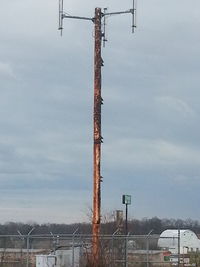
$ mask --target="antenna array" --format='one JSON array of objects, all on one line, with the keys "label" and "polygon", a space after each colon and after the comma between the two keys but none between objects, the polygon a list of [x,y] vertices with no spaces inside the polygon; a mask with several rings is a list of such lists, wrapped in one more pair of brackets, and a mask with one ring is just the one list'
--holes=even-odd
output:
[{"label": "antenna array", "polygon": [[[132,33],[134,33],[136,26],[136,14],[135,1],[137,0],[133,0],[132,4],[132,8],[126,11],[116,12],[107,12],[108,9],[106,8],[102,9],[105,11],[102,13],[103,23],[103,32],[102,30],[103,45],[105,48],[105,44],[107,40],[106,37],[106,17],[108,16],[124,14],[128,14],[128,13],[132,14]],[[62,31],[61,32],[61,36],[62,36],[63,26],[63,19],[65,18],[78,19],[85,20],[89,20],[94,22],[95,18],[84,17],[76,16],[71,16],[66,14],[63,9],[64,6],[63,3],[64,0],[59,0],[59,25],[58,30]]]}]

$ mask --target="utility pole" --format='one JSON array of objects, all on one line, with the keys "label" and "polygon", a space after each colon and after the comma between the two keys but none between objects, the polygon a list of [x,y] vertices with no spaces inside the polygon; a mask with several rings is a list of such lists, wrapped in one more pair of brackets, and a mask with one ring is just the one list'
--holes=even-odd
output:
[{"label": "utility pole", "polygon": [[95,29],[94,66],[94,115],[93,120],[94,131],[93,135],[94,139],[93,150],[94,148],[93,159],[93,216],[92,229],[93,237],[92,235],[93,241],[93,254],[94,262],[98,262],[99,252],[100,246],[99,242],[101,214],[101,177],[101,145],[102,141],[101,130],[101,107],[102,103],[101,90],[101,68],[103,65],[103,61],[101,56],[101,52],[102,34],[101,25],[102,13],[100,8],[95,8],[95,17],[94,19]]},{"label": "utility pole", "polygon": [[[103,100],[101,94],[101,69],[103,65],[103,61],[101,53],[102,47],[102,38],[105,45],[106,40],[105,31],[106,25],[105,20],[106,16],[118,15],[123,14],[132,14],[132,32],[134,32],[135,24],[135,16],[134,0],[133,0],[133,8],[126,11],[118,12],[106,13],[107,9],[105,9],[103,14],[101,8],[95,8],[95,16],[92,18],[76,16],[71,16],[63,12],[63,0],[59,0],[59,28],[62,36],[63,24],[63,18],[85,20],[92,21],[94,24],[95,35],[94,52],[94,100],[93,123],[93,206],[92,229],[92,247],[93,267],[99,267],[100,247],[100,234],[101,212],[101,184],[102,180],[101,171],[101,144],[103,139],[101,133],[101,105],[103,104]],[[102,18],[104,18],[103,23],[104,27],[102,32]]]}]

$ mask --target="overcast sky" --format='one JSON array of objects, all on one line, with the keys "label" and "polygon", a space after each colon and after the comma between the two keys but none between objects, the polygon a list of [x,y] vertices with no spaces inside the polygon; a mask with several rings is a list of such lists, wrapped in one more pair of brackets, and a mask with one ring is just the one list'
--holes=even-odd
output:
[{"label": "overcast sky", "polygon": [[[137,0],[137,31],[131,35],[131,15],[123,15],[107,19],[107,34],[108,42],[103,50],[104,61],[102,94],[104,101],[102,116],[102,130],[104,141],[102,148],[102,213],[106,214],[117,209],[124,209],[121,200],[122,194],[132,194],[132,204],[129,208],[131,218],[139,218],[156,216],[160,217],[200,219],[199,211],[200,195],[200,76],[200,0]],[[0,17],[0,203],[0,222],[13,221],[26,221],[69,223],[89,220],[87,215],[92,203],[92,146],[93,78],[93,38],[94,34],[93,23],[86,21],[64,20],[64,29],[62,39],[58,31],[58,0],[1,0]],[[108,7],[110,12],[131,9],[131,0],[122,1],[110,0],[65,0],[65,10],[68,14],[93,17],[95,7]]]}]

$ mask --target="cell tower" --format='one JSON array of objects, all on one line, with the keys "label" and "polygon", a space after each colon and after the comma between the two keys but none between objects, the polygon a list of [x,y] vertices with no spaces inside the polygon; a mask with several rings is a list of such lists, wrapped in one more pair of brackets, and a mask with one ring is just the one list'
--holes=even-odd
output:
[{"label": "cell tower", "polygon": [[125,11],[113,12],[107,12],[107,8],[103,8],[103,13],[101,8],[95,8],[95,13],[94,17],[72,16],[64,12],[63,7],[63,0],[59,0],[59,29],[62,36],[63,26],[63,21],[65,18],[69,19],[73,19],[86,20],[91,21],[94,25],[95,34],[94,49],[94,103],[93,126],[93,190],[93,205],[92,228],[92,246],[93,266],[98,266],[100,253],[100,233],[101,211],[101,184],[102,180],[101,171],[101,145],[103,138],[101,132],[101,105],[103,104],[103,100],[101,94],[101,81],[102,77],[101,73],[101,69],[103,65],[103,60],[101,54],[102,46],[102,42],[105,47],[106,37],[106,17],[115,15],[128,14],[132,14],[132,32],[133,34],[136,26],[135,21],[135,0],[133,0],[131,9]]}]

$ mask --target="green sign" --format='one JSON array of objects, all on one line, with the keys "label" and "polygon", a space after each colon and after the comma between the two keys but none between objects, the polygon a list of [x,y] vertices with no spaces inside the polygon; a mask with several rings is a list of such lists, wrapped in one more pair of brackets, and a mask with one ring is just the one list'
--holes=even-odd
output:
[{"label": "green sign", "polygon": [[164,256],[164,261],[170,261],[170,256]]},{"label": "green sign", "polygon": [[131,195],[123,195],[122,198],[122,203],[125,204],[130,205],[131,203]]}]

